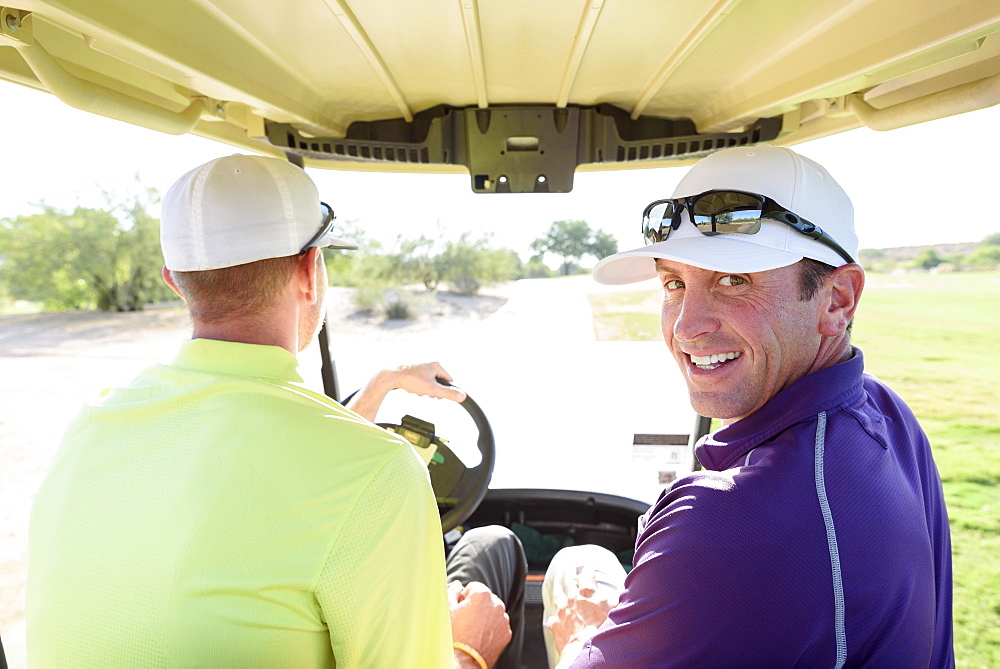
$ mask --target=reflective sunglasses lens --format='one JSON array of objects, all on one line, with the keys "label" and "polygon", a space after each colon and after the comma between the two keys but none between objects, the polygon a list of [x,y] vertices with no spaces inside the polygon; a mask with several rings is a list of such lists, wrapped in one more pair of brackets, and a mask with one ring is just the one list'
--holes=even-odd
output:
[{"label": "reflective sunglasses lens", "polygon": [[650,206],[646,211],[643,221],[643,236],[646,245],[657,243],[664,240],[669,235],[671,223],[673,219],[675,208],[673,202],[662,202]]},{"label": "reflective sunglasses lens", "polygon": [[763,204],[761,198],[751,194],[736,192],[713,192],[700,197],[693,203],[694,223],[702,233],[708,235],[732,233],[754,234],[760,229]]}]

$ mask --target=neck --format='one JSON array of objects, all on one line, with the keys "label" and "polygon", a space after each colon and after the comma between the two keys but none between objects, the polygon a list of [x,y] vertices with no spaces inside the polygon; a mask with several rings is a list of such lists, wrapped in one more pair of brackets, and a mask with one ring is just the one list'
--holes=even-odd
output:
[{"label": "neck", "polygon": [[249,317],[228,319],[224,321],[202,322],[195,320],[193,324],[192,337],[222,341],[282,347],[294,355],[298,352],[298,329],[285,320],[268,316]]},{"label": "neck", "polygon": [[845,332],[835,337],[825,338],[821,343],[813,364],[806,374],[849,360],[853,355],[853,351],[848,334]]}]

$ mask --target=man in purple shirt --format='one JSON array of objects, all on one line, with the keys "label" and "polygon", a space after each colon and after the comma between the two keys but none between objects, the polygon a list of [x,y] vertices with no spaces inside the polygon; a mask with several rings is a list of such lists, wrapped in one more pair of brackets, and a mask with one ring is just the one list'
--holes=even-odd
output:
[{"label": "man in purple shirt", "polygon": [[906,404],[880,381],[864,373],[862,352],[850,345],[850,327],[864,284],[849,198],[823,167],[787,149],[762,146],[729,149],[709,156],[685,175],[672,198],[650,203],[642,218],[646,246],[605,258],[593,272],[599,283],[620,284],[658,277],[663,287],[662,333],[684,376],[692,405],[702,415],[720,419],[723,427],[700,441],[695,451],[704,469],[675,482],[641,520],[633,567],[619,593],[611,568],[583,569],[584,559],[558,558],[546,579],[550,605],[549,630],[559,664],[576,667],[761,666],[953,666],[950,535],[941,484],[927,438]]}]

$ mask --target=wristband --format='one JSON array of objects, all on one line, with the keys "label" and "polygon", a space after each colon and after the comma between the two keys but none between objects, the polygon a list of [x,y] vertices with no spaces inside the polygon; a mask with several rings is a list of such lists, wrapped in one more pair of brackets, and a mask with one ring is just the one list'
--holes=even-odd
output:
[{"label": "wristband", "polygon": [[478,664],[481,669],[489,669],[488,665],[480,653],[470,646],[461,642],[454,642],[453,645],[454,649],[460,650],[474,659]]}]

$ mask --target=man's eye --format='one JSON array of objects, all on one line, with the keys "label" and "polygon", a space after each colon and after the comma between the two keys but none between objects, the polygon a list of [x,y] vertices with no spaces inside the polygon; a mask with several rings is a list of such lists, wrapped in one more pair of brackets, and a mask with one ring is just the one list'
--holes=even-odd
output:
[{"label": "man's eye", "polygon": [[739,276],[733,275],[725,275],[720,280],[720,284],[724,286],[737,286],[746,282],[745,278]]},{"label": "man's eye", "polygon": [[673,279],[665,282],[664,286],[666,290],[676,290],[683,287],[684,283],[679,280]]}]

